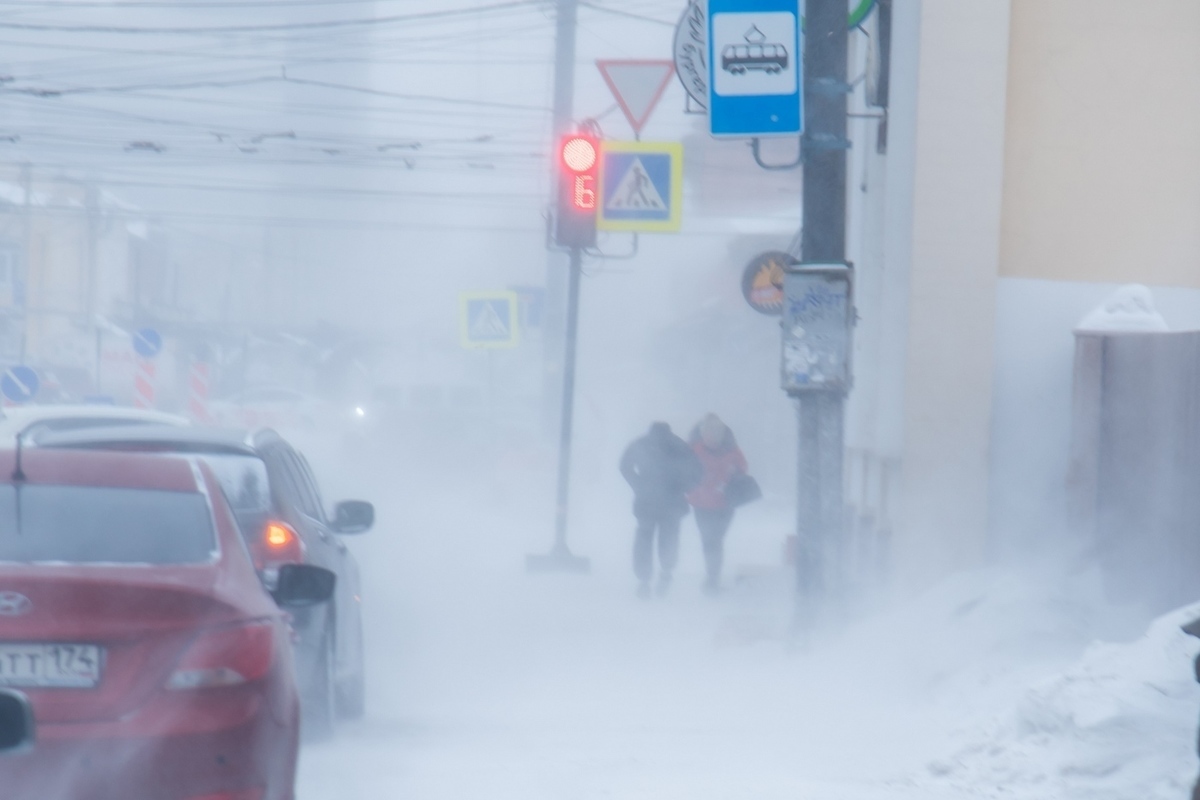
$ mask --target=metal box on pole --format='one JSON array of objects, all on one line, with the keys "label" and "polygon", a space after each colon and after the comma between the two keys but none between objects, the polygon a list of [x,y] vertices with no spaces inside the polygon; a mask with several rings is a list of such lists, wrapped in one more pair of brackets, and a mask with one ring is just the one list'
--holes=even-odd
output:
[{"label": "metal box on pole", "polygon": [[790,396],[818,392],[845,395],[852,386],[852,331],[855,320],[853,301],[853,269],[847,264],[801,264],[786,270],[784,278],[784,303],[782,325],[782,387]]}]

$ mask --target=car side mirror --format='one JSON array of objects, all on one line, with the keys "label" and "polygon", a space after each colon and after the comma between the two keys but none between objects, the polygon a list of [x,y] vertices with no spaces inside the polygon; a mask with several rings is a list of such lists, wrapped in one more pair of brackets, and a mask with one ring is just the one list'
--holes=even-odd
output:
[{"label": "car side mirror", "polygon": [[30,704],[23,694],[14,691],[0,690],[0,753],[14,752],[32,746],[34,738],[34,723]]},{"label": "car side mirror", "polygon": [[338,534],[356,534],[366,532],[374,525],[375,513],[373,505],[369,502],[358,500],[348,500],[340,502],[335,506],[332,527]]},{"label": "car side mirror", "polygon": [[278,606],[287,609],[302,608],[326,602],[332,598],[336,584],[336,576],[334,572],[323,568],[304,564],[284,564],[279,567],[277,580],[274,589],[271,593]]}]

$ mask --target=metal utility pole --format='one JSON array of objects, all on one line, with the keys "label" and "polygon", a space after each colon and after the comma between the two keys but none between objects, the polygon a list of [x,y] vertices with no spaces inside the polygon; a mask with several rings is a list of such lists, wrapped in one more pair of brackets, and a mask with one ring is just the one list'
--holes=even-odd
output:
[{"label": "metal utility pole", "polygon": [[[586,558],[573,555],[567,546],[567,534],[577,330],[580,287],[582,272],[582,245],[573,242],[569,248],[567,301],[562,369],[562,386],[554,544],[549,554],[527,556],[526,564],[529,571],[552,571],[585,572],[590,571],[590,561]],[[573,107],[577,0],[557,0],[553,127],[553,141],[558,142],[570,131],[573,121]],[[551,290],[562,285],[557,270],[559,259],[551,255],[547,285],[547,305],[553,308],[558,308],[559,292]],[[547,330],[547,347],[554,347],[554,337]],[[556,179],[554,186],[555,198],[561,191],[561,182]]]},{"label": "metal utility pole", "polygon": [[[546,420],[546,434],[552,433],[556,406],[561,400],[559,394],[563,380],[565,332],[566,326],[564,311],[568,286],[564,276],[565,260],[560,252],[552,250],[547,254],[545,315],[543,326],[544,346],[543,397],[543,413]],[[575,44],[577,21],[577,0],[556,0],[555,77],[553,99],[551,141],[556,142],[570,130],[572,124],[575,65]],[[558,192],[557,180],[551,182],[551,192]]]},{"label": "metal utility pole", "polygon": [[[845,264],[847,112],[847,47],[848,33],[846,0],[807,0],[804,39],[803,221],[800,272],[808,265],[836,266]],[[811,622],[819,602],[829,589],[827,578],[835,579],[841,567],[838,552],[844,535],[843,462],[845,385],[823,390],[796,392],[799,423],[797,582],[801,617]],[[847,302],[847,314],[853,313]]]}]

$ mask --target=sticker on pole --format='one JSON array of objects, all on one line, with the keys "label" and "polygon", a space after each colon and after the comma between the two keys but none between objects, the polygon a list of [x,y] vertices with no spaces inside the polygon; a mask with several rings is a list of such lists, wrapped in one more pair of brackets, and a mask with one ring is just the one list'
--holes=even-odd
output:
[{"label": "sticker on pole", "polygon": [[801,89],[800,15],[797,0],[709,0],[709,99],[710,131],[713,136],[736,136],[751,137],[798,134],[802,130]]},{"label": "sticker on pole", "polygon": [[518,327],[519,299],[515,292],[472,293],[460,295],[460,333],[462,347],[469,349],[516,347],[519,341]]},{"label": "sticker on pole", "polygon": [[12,403],[26,403],[32,400],[37,394],[40,387],[40,381],[35,370],[28,366],[18,365],[6,369],[0,379],[0,391],[6,400]]},{"label": "sticker on pole", "polygon": [[613,231],[654,232],[674,232],[680,230],[682,210],[683,149],[679,142],[622,142],[606,141],[601,143],[601,157],[599,174],[600,196],[597,229]]},{"label": "sticker on pole", "polygon": [[132,340],[135,353],[143,358],[154,358],[161,352],[163,345],[161,334],[153,328],[145,327],[134,332]]}]

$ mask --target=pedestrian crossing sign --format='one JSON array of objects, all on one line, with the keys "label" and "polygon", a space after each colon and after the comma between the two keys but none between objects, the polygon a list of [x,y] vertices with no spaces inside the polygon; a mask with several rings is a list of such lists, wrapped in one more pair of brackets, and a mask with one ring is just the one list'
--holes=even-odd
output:
[{"label": "pedestrian crossing sign", "polygon": [[518,319],[519,301],[516,293],[508,291],[481,293],[465,293],[460,296],[460,334],[462,347],[470,349],[515,347],[519,342],[519,330]]},{"label": "pedestrian crossing sign", "polygon": [[681,223],[683,160],[682,144],[677,142],[648,142],[602,141],[598,180],[600,189],[597,229],[613,231],[656,232],[674,232],[679,230]]}]

